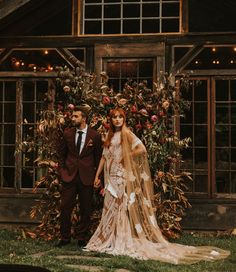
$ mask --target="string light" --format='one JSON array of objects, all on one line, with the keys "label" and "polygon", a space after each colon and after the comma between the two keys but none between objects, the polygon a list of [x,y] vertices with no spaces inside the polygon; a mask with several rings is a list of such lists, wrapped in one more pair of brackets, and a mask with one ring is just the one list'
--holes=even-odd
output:
[{"label": "string light", "polygon": [[216,48],[214,46],[212,49],[212,52],[216,52]]}]

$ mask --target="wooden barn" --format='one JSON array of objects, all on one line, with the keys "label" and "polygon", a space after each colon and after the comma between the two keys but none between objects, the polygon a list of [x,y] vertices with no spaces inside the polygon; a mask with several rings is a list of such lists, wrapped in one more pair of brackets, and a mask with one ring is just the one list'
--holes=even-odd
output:
[{"label": "wooden barn", "polygon": [[[98,73],[106,70],[115,89],[120,89],[126,78],[131,77],[138,81],[145,79],[150,82],[156,79],[161,71],[165,71],[177,78],[184,74],[188,74],[192,83],[187,98],[191,103],[191,108],[185,119],[180,119],[179,126],[181,137],[192,137],[191,147],[183,153],[185,163],[184,167],[193,174],[193,182],[187,195],[192,205],[183,221],[183,226],[187,229],[224,230],[236,227],[236,34],[236,19],[235,21],[236,4],[235,0],[120,0],[53,0],[49,1],[17,0],[0,0],[0,223],[26,224],[32,222],[29,216],[29,211],[37,195],[32,193],[33,186],[40,174],[35,167],[32,160],[26,161],[23,154],[15,153],[17,143],[22,142],[29,130],[38,120],[38,113],[42,106],[44,94],[55,83],[56,73],[53,68],[58,65],[66,65],[73,68],[77,61],[84,62],[87,71]],[[23,122],[27,119],[28,123]]]}]

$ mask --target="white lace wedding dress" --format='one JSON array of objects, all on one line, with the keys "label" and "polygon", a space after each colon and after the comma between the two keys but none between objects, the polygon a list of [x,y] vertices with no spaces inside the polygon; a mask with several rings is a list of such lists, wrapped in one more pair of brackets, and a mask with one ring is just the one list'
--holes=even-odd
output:
[{"label": "white lace wedding dress", "polygon": [[[124,162],[122,154],[121,139],[121,132],[116,132],[113,137],[109,148],[104,148],[103,155],[106,160],[104,171],[105,175],[105,194],[103,211],[100,223],[84,250],[89,251],[104,252],[115,255],[126,255],[140,259],[152,259],[175,264],[186,263],[194,263],[200,260],[212,260],[224,258],[228,256],[229,252],[221,249],[207,246],[201,247],[196,247],[170,243],[164,238],[157,224],[155,217],[152,213],[145,217],[143,215],[144,208],[139,210],[140,204],[136,207],[137,213],[133,220],[131,208],[139,197],[139,202],[150,208],[151,204],[147,197],[140,193],[138,188],[134,188],[133,192],[127,194],[127,181],[129,177],[132,180],[136,177],[132,174],[127,176],[127,170],[124,166]],[[136,146],[143,143],[131,132],[132,138],[131,150]],[[141,183],[148,179],[147,173],[141,169],[139,175]]]}]

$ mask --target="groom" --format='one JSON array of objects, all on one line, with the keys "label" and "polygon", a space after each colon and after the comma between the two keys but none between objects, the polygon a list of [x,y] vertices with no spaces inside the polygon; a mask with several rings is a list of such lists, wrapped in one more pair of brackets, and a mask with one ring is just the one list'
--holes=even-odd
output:
[{"label": "groom", "polygon": [[61,238],[56,246],[61,247],[70,243],[71,239],[71,215],[76,203],[76,199],[78,194],[80,217],[77,236],[79,247],[83,247],[86,243],[86,236],[90,223],[90,217],[92,209],[93,185],[96,171],[101,157],[102,149],[102,141],[99,133],[87,126],[87,114],[86,110],[81,107],[75,107],[71,117],[72,127],[65,129],[63,135],[61,142],[58,143],[59,147],[58,146],[59,163],[58,172],[62,182],[61,201],[61,211],[60,232]]}]

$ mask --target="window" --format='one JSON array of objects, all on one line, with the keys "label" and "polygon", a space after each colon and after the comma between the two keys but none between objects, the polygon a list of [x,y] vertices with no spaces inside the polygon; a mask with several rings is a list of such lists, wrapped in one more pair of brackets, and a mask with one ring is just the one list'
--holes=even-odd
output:
[{"label": "window", "polygon": [[190,81],[191,86],[185,98],[191,102],[191,109],[186,114],[185,118],[181,118],[180,129],[181,138],[188,137],[192,137],[192,142],[189,148],[183,151],[184,169],[193,173],[193,181],[190,190],[192,193],[203,194],[210,196],[236,195],[236,143],[235,139],[236,127],[236,79],[229,77],[209,77],[207,78],[197,78]]},{"label": "window", "polygon": [[104,69],[107,73],[109,77],[109,84],[114,90],[115,91],[120,91],[123,89],[124,85],[129,79],[137,82],[138,83],[143,81],[147,81],[148,87],[152,88],[153,74],[154,60],[152,59],[147,59],[143,58],[145,59],[108,59],[104,60]]},{"label": "window", "polygon": [[190,191],[193,192],[204,193],[208,193],[208,167],[209,163],[208,156],[208,105],[207,101],[208,97],[207,92],[207,80],[191,81],[192,85],[185,95],[185,99],[191,102],[191,107],[190,111],[186,111],[186,117],[181,119],[180,134],[180,138],[191,137],[192,141],[189,148],[183,151],[183,157],[184,163],[183,167],[192,173],[193,181],[191,185]]},{"label": "window", "polygon": [[122,0],[124,1],[110,0],[99,1],[91,0],[83,0],[83,25],[82,34],[109,34],[154,33],[158,33],[179,32],[180,24],[180,0],[162,0],[158,1],[150,0]]},{"label": "window", "polygon": [[0,79],[0,155],[0,188],[13,188],[17,189],[26,188],[32,188],[34,185],[40,174],[34,162],[37,156],[37,154],[30,155],[30,157],[24,155],[16,157],[15,150],[17,144],[23,141],[27,138],[27,135],[33,134],[36,123],[39,118],[40,111],[45,107],[44,99],[47,92],[51,83],[51,79],[27,79],[13,80]]}]

